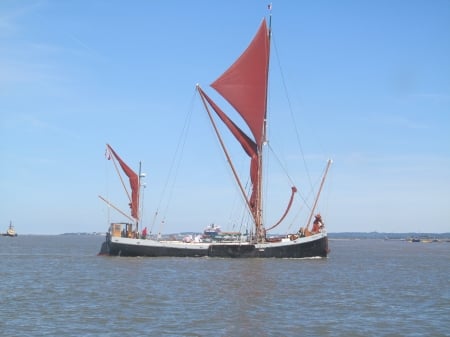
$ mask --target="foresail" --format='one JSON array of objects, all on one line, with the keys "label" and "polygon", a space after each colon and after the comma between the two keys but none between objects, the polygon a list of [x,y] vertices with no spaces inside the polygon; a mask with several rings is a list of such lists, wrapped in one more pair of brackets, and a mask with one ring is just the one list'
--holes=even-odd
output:
[{"label": "foresail", "polygon": [[130,207],[131,211],[131,215],[134,219],[139,220],[139,211],[138,213],[139,205],[139,176],[122,160],[112,148],[108,143],[107,145],[107,150],[119,163],[123,171],[129,179],[131,190]]},{"label": "foresail", "polygon": [[269,56],[269,37],[267,25],[264,18],[256,35],[248,47],[229,69],[210,85],[223,96],[236,110],[244,118],[252,133],[258,146],[261,146],[264,141],[264,123],[266,112],[266,105],[268,78]]}]

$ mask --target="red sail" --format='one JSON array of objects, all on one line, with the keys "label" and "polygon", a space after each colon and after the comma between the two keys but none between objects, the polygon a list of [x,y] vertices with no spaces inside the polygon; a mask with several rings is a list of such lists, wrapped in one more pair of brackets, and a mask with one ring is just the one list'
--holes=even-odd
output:
[{"label": "red sail", "polygon": [[257,148],[255,142],[246,135],[216,104],[210,98],[199,86],[198,88],[200,93],[206,100],[220,118],[229,129],[235,137],[238,140],[249,157],[257,156]]},{"label": "red sail", "polygon": [[265,18],[260,26],[256,35],[248,47],[235,63],[216,80],[210,85],[217,91],[239,112],[246,122],[255,138],[255,142],[260,146],[262,145],[264,136],[263,131],[266,112],[266,102],[268,79],[269,49],[269,37]]},{"label": "red sail", "polygon": [[131,216],[138,220],[139,218],[138,212],[139,204],[139,176],[122,160],[112,148],[108,143],[107,148],[110,152],[118,161],[122,169],[129,179],[131,190],[132,192],[130,205],[131,211]]},{"label": "red sail", "polygon": [[203,96],[219,117],[224,123],[239,142],[247,154],[251,159],[250,176],[253,188],[252,193],[250,199],[250,206],[253,214],[256,216],[256,200],[258,184],[257,183],[259,167],[258,155],[257,150],[257,146],[255,142],[251,139],[218,107],[200,87],[198,87],[199,92],[201,96]]}]

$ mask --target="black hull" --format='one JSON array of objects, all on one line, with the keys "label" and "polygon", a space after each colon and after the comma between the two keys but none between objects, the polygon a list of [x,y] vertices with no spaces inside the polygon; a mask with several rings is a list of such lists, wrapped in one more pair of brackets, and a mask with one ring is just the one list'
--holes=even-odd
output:
[{"label": "black hull", "polygon": [[297,258],[326,257],[329,253],[327,236],[323,236],[315,240],[303,242],[293,242],[285,245],[269,244],[262,245],[242,244],[211,244],[205,248],[189,248],[158,245],[131,244],[119,242],[114,242],[108,239],[103,244],[99,255],[123,256],[134,257],[140,256],[145,257],[208,257],[231,258]]},{"label": "black hull", "polygon": [[323,237],[323,238],[310,242],[299,243],[285,246],[277,246],[271,247],[269,246],[262,249],[256,248],[255,245],[249,245],[245,246],[241,245],[211,245],[208,250],[208,256],[212,257],[233,258],[299,258],[322,257],[327,257],[329,252],[328,245],[328,241],[327,237]]}]

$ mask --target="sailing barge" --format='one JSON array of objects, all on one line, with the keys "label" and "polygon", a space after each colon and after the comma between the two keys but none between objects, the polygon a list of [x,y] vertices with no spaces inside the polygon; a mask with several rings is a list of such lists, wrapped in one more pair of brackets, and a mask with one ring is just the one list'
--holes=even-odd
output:
[{"label": "sailing barge", "polygon": [[[243,54],[210,86],[231,104],[244,120],[251,132],[247,134],[233,121],[222,110],[206,93],[198,84],[198,92],[238,185],[253,223],[253,230],[245,235],[238,235],[234,240],[226,241],[204,235],[192,240],[174,240],[151,237],[139,231],[139,192],[141,175],[131,170],[108,144],[107,149],[113,159],[118,162],[124,173],[128,176],[132,193],[130,194],[131,222],[111,224],[99,254],[118,256],[183,257],[257,258],[301,258],[326,257],[329,252],[327,233],[320,215],[315,215],[314,226],[309,230],[323,183],[331,163],[329,160],[307,224],[297,232],[280,237],[270,237],[266,233],[283,220],[288,212],[297,189],[292,187],[290,200],[286,210],[276,225],[266,228],[263,223],[262,173],[263,167],[263,148],[266,141],[266,119],[270,42],[270,30],[264,18],[255,36]],[[252,184],[250,192],[246,192],[232,163],[220,134],[216,119],[220,120],[237,140],[250,159],[250,179]]]}]

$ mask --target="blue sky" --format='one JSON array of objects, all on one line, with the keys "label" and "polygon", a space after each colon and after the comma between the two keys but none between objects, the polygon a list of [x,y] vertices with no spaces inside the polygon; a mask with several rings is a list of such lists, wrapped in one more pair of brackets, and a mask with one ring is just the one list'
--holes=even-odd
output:
[{"label": "blue sky", "polygon": [[[101,194],[126,211],[126,201],[111,163],[104,158],[105,143],[109,143],[136,171],[140,160],[147,175],[144,202],[143,225],[166,232],[190,230],[200,231],[212,221],[229,230],[242,216],[239,196],[195,89],[197,83],[214,98],[219,97],[209,86],[245,49],[267,11],[267,2],[261,1],[7,1],[0,1],[0,191],[0,231],[5,231],[11,219],[20,234],[55,234],[67,232],[106,231],[109,220],[124,220],[116,212],[110,212],[97,196]],[[317,209],[323,214],[329,231],[450,232],[450,1],[333,1],[273,1],[273,37],[269,102],[269,142],[277,157],[287,168],[302,196],[311,203],[311,183],[315,189],[329,157],[334,161]],[[268,226],[280,216],[289,197],[290,186],[273,159],[267,162],[272,184],[267,185],[266,220]],[[278,231],[282,232],[300,228],[309,213],[299,205]],[[249,161],[237,150],[232,155],[245,178]],[[302,149],[287,135],[296,129],[300,137]],[[231,147],[237,144],[225,136]]]}]

